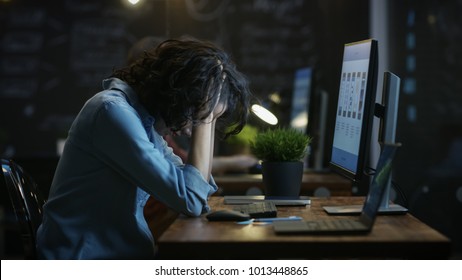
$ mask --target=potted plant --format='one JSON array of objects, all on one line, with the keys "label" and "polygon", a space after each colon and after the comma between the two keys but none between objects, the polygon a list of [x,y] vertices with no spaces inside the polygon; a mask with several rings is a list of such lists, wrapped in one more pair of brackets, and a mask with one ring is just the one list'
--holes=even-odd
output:
[{"label": "potted plant", "polygon": [[311,137],[301,132],[291,128],[278,128],[267,130],[257,134],[254,140],[250,142],[251,152],[262,161],[262,173],[266,196],[277,196],[298,197],[300,193],[301,183],[303,176],[303,171],[304,165],[303,160],[307,153],[308,146],[311,142]]}]

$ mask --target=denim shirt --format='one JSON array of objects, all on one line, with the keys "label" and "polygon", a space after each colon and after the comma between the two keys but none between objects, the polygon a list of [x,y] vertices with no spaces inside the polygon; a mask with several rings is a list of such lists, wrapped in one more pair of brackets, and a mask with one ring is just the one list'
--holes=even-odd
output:
[{"label": "denim shirt", "polygon": [[206,199],[218,189],[213,180],[206,182],[198,170],[194,166],[182,163],[181,159],[175,155],[163,139],[153,128],[155,120],[139,102],[136,93],[122,80],[112,78],[103,81],[103,90],[87,101],[72,125],[52,183],[48,200],[44,207],[43,222],[37,233],[37,250],[40,258],[49,259],[139,259],[152,258],[154,254],[154,241],[143,215],[143,209],[148,198],[152,195],[173,209],[190,216],[197,216],[210,210]]}]

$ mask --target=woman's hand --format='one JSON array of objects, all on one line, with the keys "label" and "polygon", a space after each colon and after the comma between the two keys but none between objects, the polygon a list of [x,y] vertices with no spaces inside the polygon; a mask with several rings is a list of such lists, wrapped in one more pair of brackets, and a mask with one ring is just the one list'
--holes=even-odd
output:
[{"label": "woman's hand", "polygon": [[213,120],[215,120],[219,118],[225,112],[227,108],[226,104],[222,103],[223,102],[218,102],[215,107],[211,114],[212,121]]},{"label": "woman's hand", "polygon": [[[220,84],[218,88],[218,96],[217,96],[215,104],[213,105],[213,109],[211,113],[207,118],[207,121],[213,121],[220,117],[226,110],[227,108],[227,104],[222,102],[220,102],[222,90],[222,84]],[[223,82],[226,78],[226,75],[224,72],[223,77]]]}]

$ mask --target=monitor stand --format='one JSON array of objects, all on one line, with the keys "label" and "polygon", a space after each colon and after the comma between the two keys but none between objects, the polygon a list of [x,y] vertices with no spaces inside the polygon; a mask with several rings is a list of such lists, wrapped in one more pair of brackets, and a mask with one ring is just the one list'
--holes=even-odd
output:
[{"label": "monitor stand", "polygon": [[[379,138],[381,142],[395,143],[396,126],[397,120],[400,89],[400,78],[394,74],[388,71],[384,72],[382,100],[382,104],[376,103],[375,114],[381,121],[381,126],[379,130]],[[384,196],[379,210],[379,214],[404,214],[408,212],[406,208],[397,204],[390,204],[389,201],[390,201],[389,197],[391,189],[391,181],[392,175],[390,174]],[[324,209],[328,214],[360,214],[362,209],[363,205],[347,205],[345,206],[325,206]]]},{"label": "monitor stand", "polygon": [[[390,204],[389,201],[390,201],[389,196],[391,189],[391,173],[387,184],[383,199],[379,208],[379,214],[385,214],[389,215],[396,214],[406,214],[408,211],[408,209],[398,204]],[[340,206],[324,206],[323,208],[328,214],[337,215],[359,215],[362,211],[363,205],[344,205]]]}]

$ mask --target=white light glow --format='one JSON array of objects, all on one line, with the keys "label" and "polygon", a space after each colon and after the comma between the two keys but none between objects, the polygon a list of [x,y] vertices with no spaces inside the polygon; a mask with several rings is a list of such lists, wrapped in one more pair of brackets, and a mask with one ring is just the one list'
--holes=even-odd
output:
[{"label": "white light glow", "polygon": [[251,108],[252,112],[256,115],[261,119],[267,123],[271,125],[276,125],[278,122],[278,120],[276,116],[268,110],[260,105],[254,104]]},{"label": "white light glow", "polygon": [[280,92],[273,92],[275,93],[271,93],[268,97],[270,100],[276,104],[280,104],[281,102],[281,97],[279,93]]},{"label": "white light glow", "polygon": [[134,5],[138,4],[140,0],[128,0],[129,3],[133,5]]},{"label": "white light glow", "polygon": [[308,116],[307,112],[300,112],[291,122],[291,127],[298,129],[305,129],[308,123]]}]

